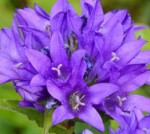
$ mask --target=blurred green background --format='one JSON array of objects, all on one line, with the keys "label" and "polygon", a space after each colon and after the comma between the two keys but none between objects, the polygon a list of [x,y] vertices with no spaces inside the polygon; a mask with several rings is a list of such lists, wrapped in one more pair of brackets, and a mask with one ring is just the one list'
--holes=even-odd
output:
[{"label": "blurred green background", "polygon": [[[144,25],[149,26],[150,26],[150,0],[101,0],[101,2],[105,12],[116,9],[128,9],[135,23]],[[36,123],[28,120],[26,116],[19,114],[3,110],[0,109],[0,134],[39,134],[41,133],[41,129],[37,127]],[[56,1],[57,0],[0,0],[0,28],[6,27],[10,27],[11,25],[11,21],[13,17],[13,11],[14,13],[16,8],[22,8],[26,6],[28,6],[33,7],[34,3],[36,3],[43,7],[49,13],[52,6]],[[0,86],[0,99],[20,99],[20,98],[16,93],[11,84],[10,82],[9,84],[5,84]],[[137,33],[137,36],[140,35],[145,39],[149,41],[150,41],[150,31],[149,29]],[[138,90],[137,93],[145,95],[149,97],[150,93],[149,86],[144,86],[144,87]],[[81,10],[79,4],[79,0],[69,0],[73,5],[77,11],[79,14]],[[144,49],[146,49],[150,48],[150,43],[148,42]],[[114,123],[112,127],[115,127]]]}]

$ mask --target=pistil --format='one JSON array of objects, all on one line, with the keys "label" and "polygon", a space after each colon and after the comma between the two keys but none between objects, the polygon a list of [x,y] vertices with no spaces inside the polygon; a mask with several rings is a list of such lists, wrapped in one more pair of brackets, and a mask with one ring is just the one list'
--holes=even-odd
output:
[{"label": "pistil", "polygon": [[116,54],[115,52],[112,52],[112,57],[111,61],[119,61],[120,59]]},{"label": "pistil", "polygon": [[119,106],[122,106],[123,100],[124,102],[127,98],[126,97],[122,97],[122,98],[119,96],[117,96],[118,102],[119,102]]},{"label": "pistil", "polygon": [[24,64],[20,62],[20,63],[15,64],[14,67],[17,68],[18,68]]},{"label": "pistil", "polygon": [[52,70],[57,72],[58,76],[61,76],[61,71],[60,70],[62,66],[62,64],[59,64],[57,68],[53,67],[52,66]]}]

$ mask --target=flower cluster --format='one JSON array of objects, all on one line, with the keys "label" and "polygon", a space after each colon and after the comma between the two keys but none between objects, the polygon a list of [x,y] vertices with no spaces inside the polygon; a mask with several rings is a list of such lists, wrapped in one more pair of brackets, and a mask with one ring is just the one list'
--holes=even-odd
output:
[{"label": "flower cluster", "polygon": [[[22,99],[19,104],[21,107],[33,107],[40,111],[44,111],[44,109],[54,109],[52,120],[52,124],[55,125],[66,120],[77,118],[87,123],[103,133],[104,127],[102,117],[99,115],[103,112],[121,124],[116,133],[110,130],[112,134],[130,133],[150,132],[150,126],[145,124],[150,121],[150,117],[141,116],[143,112],[150,112],[150,99],[140,95],[130,94],[145,84],[150,84],[150,72],[147,68],[147,66],[150,62],[150,51],[141,51],[141,49],[146,42],[141,37],[135,38],[135,32],[142,29],[144,27],[135,26],[132,21],[129,13],[125,10],[116,10],[104,14],[101,6],[99,0],[81,0],[82,14],[78,15],[67,0],[58,0],[52,9],[50,15],[45,12],[42,8],[35,4],[34,9],[29,8],[19,9],[16,11],[11,28],[5,28],[0,31],[0,84],[12,81],[15,89],[21,95]],[[93,133],[87,130],[86,129],[83,133]]]}]

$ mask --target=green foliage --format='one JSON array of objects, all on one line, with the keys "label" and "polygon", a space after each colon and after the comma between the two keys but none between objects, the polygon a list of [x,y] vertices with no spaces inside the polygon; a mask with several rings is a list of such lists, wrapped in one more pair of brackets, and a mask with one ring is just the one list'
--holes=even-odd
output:
[{"label": "green foliage", "polygon": [[15,100],[8,100],[4,99],[6,100],[0,100],[0,109],[2,109],[11,111],[19,113],[27,116],[29,120],[35,121],[38,125],[38,126],[43,128],[43,134],[50,134],[48,133],[53,134],[51,133],[56,134],[69,134],[70,131],[66,131],[68,130],[62,126],[59,125],[52,127],[52,116],[53,110],[47,110],[44,114],[40,112],[37,111],[37,110],[30,108],[23,108],[18,106],[19,101]]},{"label": "green foliage", "polygon": [[50,134],[70,134],[72,133],[68,133],[70,132],[65,128],[62,126],[58,125],[53,127],[49,130]]},{"label": "green foliage", "polygon": [[52,126],[52,116],[53,110],[46,110],[44,114],[44,119],[43,130],[43,134],[48,134],[49,130]]},{"label": "green foliage", "polygon": [[28,2],[28,0],[12,0],[14,1],[10,0],[7,0],[7,6],[8,4],[10,8],[11,7],[13,9],[18,8],[22,8],[26,6],[27,6]]},{"label": "green foliage", "polygon": [[108,120],[105,124],[105,132],[103,133],[101,133],[94,128],[86,124],[87,123],[79,122],[79,121],[75,123],[75,129],[74,127],[75,134],[79,134],[82,133],[83,130],[87,129],[91,130],[94,134],[108,134],[109,132],[109,128],[108,128],[110,125],[110,121]]},{"label": "green foliage", "polygon": [[24,114],[29,118],[29,120],[37,121],[35,122],[37,123],[39,127],[43,127],[44,118],[43,113],[41,113],[34,109],[30,108],[23,108],[18,106],[19,101],[15,100],[0,100],[0,108],[3,109],[8,110],[19,113]]},{"label": "green foliage", "polygon": [[138,37],[139,36],[143,37],[141,38],[147,41],[146,45],[143,47],[143,50],[147,50],[150,49],[150,28],[146,28],[146,29],[136,32],[136,36]]}]

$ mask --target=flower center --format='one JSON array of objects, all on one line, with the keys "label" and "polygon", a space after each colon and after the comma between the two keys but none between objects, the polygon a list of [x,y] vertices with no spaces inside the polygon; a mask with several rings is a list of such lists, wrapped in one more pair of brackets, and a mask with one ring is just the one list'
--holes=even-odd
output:
[{"label": "flower center", "polygon": [[79,107],[81,106],[85,106],[85,103],[82,102],[85,97],[85,95],[83,95],[81,96],[78,91],[74,93],[70,96],[69,101],[70,104],[73,110],[78,110],[79,112]]},{"label": "flower center", "polygon": [[120,59],[116,54],[115,52],[112,52],[112,57],[111,61],[119,61]]},{"label": "flower center", "polygon": [[52,70],[57,72],[58,76],[61,76],[61,72],[60,69],[62,66],[62,64],[59,64],[57,68],[53,67],[51,68]]},{"label": "flower center", "polygon": [[123,100],[124,102],[127,98],[126,97],[122,97],[122,98],[119,96],[117,96],[118,102],[120,107],[121,105],[122,107]]}]

